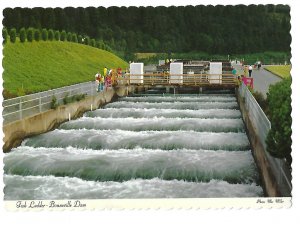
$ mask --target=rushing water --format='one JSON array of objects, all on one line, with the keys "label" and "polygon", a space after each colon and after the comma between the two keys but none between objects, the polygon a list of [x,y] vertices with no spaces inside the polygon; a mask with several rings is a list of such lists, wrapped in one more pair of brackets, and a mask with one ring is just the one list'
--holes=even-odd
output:
[{"label": "rushing water", "polygon": [[31,199],[92,199],[115,198],[186,198],[209,197],[257,197],[263,195],[256,166],[251,153],[249,142],[235,97],[228,94],[211,95],[166,97],[149,96],[145,97],[125,97],[98,110],[86,113],[82,118],[64,123],[56,130],[27,139],[17,148],[6,154],[4,158],[4,180],[5,186],[4,191],[6,200]]}]

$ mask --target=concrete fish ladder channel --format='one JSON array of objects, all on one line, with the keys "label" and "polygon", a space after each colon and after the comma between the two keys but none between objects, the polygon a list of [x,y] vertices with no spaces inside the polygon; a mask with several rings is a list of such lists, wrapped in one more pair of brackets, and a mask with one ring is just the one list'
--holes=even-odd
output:
[{"label": "concrete fish ladder channel", "polygon": [[95,111],[85,113],[84,117],[64,123],[56,130],[29,138],[23,141],[22,145],[5,154],[4,160],[5,166],[5,200],[28,199],[62,199],[71,197],[72,199],[135,198],[161,198],[172,197],[176,198],[219,197],[259,197],[264,195],[258,171],[252,155],[249,141],[241,117],[236,100],[232,95],[213,95],[215,96],[203,95],[192,97],[127,97]]}]

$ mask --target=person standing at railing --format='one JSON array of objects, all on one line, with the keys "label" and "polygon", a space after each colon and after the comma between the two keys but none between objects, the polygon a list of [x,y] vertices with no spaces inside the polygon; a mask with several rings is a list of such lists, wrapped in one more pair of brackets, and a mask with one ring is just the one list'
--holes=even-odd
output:
[{"label": "person standing at railing", "polygon": [[100,71],[98,71],[95,76],[96,91],[99,92],[100,80],[100,75],[102,75],[98,72]]},{"label": "person standing at railing", "polygon": [[248,68],[246,64],[244,67],[244,76],[247,77],[248,75]]},{"label": "person standing at railing", "polygon": [[99,92],[102,91],[103,91],[104,87],[104,76],[100,76],[102,75],[100,73],[99,87]]},{"label": "person standing at railing", "polygon": [[107,88],[112,86],[112,81],[110,73],[111,75],[111,71],[109,71],[109,72],[106,76],[105,80],[106,90]]},{"label": "person standing at railing", "polygon": [[237,74],[237,70],[233,67],[232,72],[233,75],[235,76]]},{"label": "person standing at railing", "polygon": [[122,70],[119,66],[117,69],[117,83],[119,84],[123,84],[123,80],[121,80],[122,76]]},{"label": "person standing at railing", "polygon": [[104,88],[103,89],[104,85],[104,77],[98,72],[95,76],[96,80],[97,92],[99,92],[103,90]]},{"label": "person standing at railing", "polygon": [[252,69],[253,69],[251,65],[249,67],[249,77],[253,76],[252,75]]},{"label": "person standing at railing", "polygon": [[104,77],[108,76],[107,75],[108,70],[106,66],[105,65],[103,72]]},{"label": "person standing at railing", "polygon": [[260,70],[261,66],[261,61],[259,61],[258,60],[257,65],[258,70]]}]

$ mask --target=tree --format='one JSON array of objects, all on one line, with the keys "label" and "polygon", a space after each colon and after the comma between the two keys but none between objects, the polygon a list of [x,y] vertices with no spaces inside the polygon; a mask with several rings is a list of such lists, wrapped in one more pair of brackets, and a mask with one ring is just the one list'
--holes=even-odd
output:
[{"label": "tree", "polygon": [[25,28],[21,28],[19,33],[20,35],[20,42],[22,42],[22,43],[26,41],[26,32]]},{"label": "tree", "polygon": [[3,24],[6,28],[14,28],[12,27],[19,29],[21,24],[22,19],[21,18],[21,14],[22,8],[18,7],[14,8],[5,8],[3,11],[3,17],[4,15]]},{"label": "tree", "polygon": [[54,37],[56,41],[59,41],[60,39],[60,33],[57,29],[57,31],[55,31]]},{"label": "tree", "polygon": [[[107,8],[101,7],[76,8],[72,7],[60,8],[44,8],[40,7],[30,8],[4,8],[3,13],[3,26],[8,29],[15,28],[19,32],[20,28],[52,28],[56,30],[63,30],[93,38],[97,41],[102,40],[113,48],[124,51],[126,49],[121,45],[125,39],[128,52],[146,52],[151,50],[162,53],[161,49],[169,49],[175,52],[191,52],[195,53],[204,51],[211,54],[227,55],[228,53],[244,54],[250,52],[279,51],[290,52],[291,37],[290,32],[291,24],[290,7],[286,5],[277,5],[271,4],[269,5],[204,6],[152,7],[111,7]],[[62,41],[66,40],[67,36],[62,35]]]},{"label": "tree", "polygon": [[65,41],[66,39],[66,32],[64,29],[61,33],[60,39],[61,41]]},{"label": "tree", "polygon": [[91,39],[89,45],[93,47],[96,47],[96,43],[95,39]]},{"label": "tree", "polygon": [[76,33],[73,33],[72,36],[72,40],[71,38],[72,42],[78,43],[78,39]]},{"label": "tree", "polygon": [[80,35],[78,35],[78,43],[82,44],[83,42],[83,37]]},{"label": "tree", "polygon": [[40,41],[41,37],[41,33],[40,30],[36,29],[35,31],[34,29],[34,37],[35,41]]},{"label": "tree", "polygon": [[48,33],[47,29],[43,28],[45,29],[42,29],[42,40],[47,41],[48,39]]},{"label": "tree", "polygon": [[96,47],[100,49],[104,49],[104,44],[103,40],[100,40],[96,42]]},{"label": "tree", "polygon": [[267,100],[269,108],[269,116],[272,126],[268,134],[266,142],[268,152],[273,156],[279,158],[286,158],[290,165],[292,161],[291,154],[291,142],[292,144],[291,135],[292,131],[291,126],[292,121],[291,114],[291,78],[289,78],[277,83],[269,88],[269,92],[267,95]]},{"label": "tree", "polygon": [[54,31],[51,29],[49,29],[48,34],[48,39],[49,41],[53,41],[54,37]]},{"label": "tree", "polygon": [[3,28],[2,31],[3,43],[6,43],[7,41],[8,33],[6,28]]},{"label": "tree", "polygon": [[86,45],[90,45],[90,37],[88,36],[87,35],[84,39],[84,44]]},{"label": "tree", "polygon": [[27,33],[27,40],[28,42],[32,42],[34,38],[34,29],[32,28],[28,28]]},{"label": "tree", "polygon": [[72,41],[72,34],[73,33],[69,32],[67,34],[67,41],[70,41],[68,42]]},{"label": "tree", "polygon": [[16,39],[16,29],[14,28],[13,27],[10,31],[10,41],[13,43],[15,43]]}]

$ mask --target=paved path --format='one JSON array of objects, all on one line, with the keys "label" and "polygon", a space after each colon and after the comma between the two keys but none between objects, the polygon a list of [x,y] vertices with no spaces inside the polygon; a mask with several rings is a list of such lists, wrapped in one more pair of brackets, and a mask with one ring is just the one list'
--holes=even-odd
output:
[{"label": "paved path", "polygon": [[[262,68],[260,70],[254,69],[253,68],[252,75],[252,76],[254,80],[254,90],[262,93],[265,98],[268,96],[266,95],[269,89],[269,86],[278,82],[282,80],[282,79],[273,74],[268,71],[267,71]],[[243,72],[240,65],[233,65],[236,67],[238,75],[243,74]]]}]

